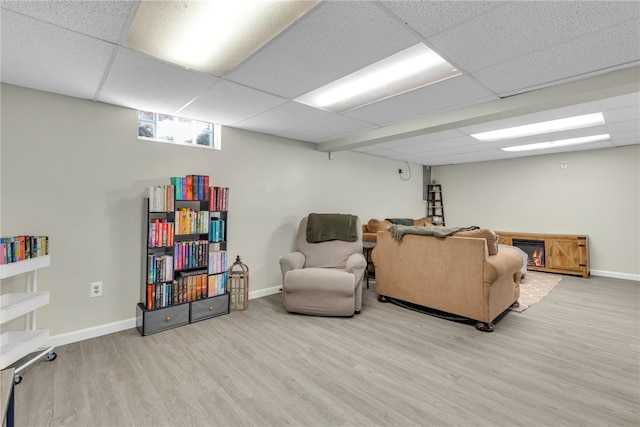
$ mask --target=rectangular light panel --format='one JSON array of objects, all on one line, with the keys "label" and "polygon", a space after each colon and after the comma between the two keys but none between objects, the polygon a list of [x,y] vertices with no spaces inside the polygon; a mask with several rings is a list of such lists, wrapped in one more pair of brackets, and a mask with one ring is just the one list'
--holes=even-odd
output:
[{"label": "rectangular light panel", "polygon": [[502,148],[503,151],[514,152],[528,151],[555,148],[567,146],[583,144],[606,141],[610,140],[610,134],[602,134],[600,135],[595,135],[591,136],[559,140],[538,143],[516,146]]},{"label": "rectangular light panel", "polygon": [[422,87],[463,74],[425,45],[420,43],[400,52],[299,97],[294,100],[317,108],[337,112],[344,112]]},{"label": "rectangular light panel", "polygon": [[160,59],[211,75],[222,76],[231,70],[314,7],[320,0],[291,0],[285,1],[263,0],[210,0],[206,1],[142,1],[126,38],[126,45],[132,49]]},{"label": "rectangular light panel", "polygon": [[516,138],[569,130],[590,127],[605,124],[603,113],[595,113],[554,120],[513,127],[474,134],[470,135],[477,139],[485,142]]}]

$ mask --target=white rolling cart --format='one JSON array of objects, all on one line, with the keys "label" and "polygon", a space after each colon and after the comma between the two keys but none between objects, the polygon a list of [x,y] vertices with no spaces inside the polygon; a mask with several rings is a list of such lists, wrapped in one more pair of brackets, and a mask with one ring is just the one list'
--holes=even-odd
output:
[{"label": "white rolling cart", "polygon": [[25,329],[18,331],[9,331],[1,333],[0,360],[0,369],[3,369],[30,354],[38,352],[35,356],[20,366],[15,368],[14,383],[18,384],[22,379],[19,373],[34,362],[45,356],[50,361],[54,360],[57,356],[52,345],[50,347],[49,330],[36,330],[36,315],[35,310],[49,303],[49,292],[37,292],[37,271],[50,265],[50,254],[34,258],[7,264],[0,265],[0,279],[3,279],[24,274],[26,278],[26,292],[0,294],[0,325],[21,316],[25,316]]}]

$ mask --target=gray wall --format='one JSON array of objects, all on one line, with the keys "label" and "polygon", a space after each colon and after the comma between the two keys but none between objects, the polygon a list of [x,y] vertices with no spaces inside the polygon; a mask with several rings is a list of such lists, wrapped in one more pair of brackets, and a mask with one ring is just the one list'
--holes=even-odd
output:
[{"label": "gray wall", "polygon": [[[393,217],[421,217],[426,213],[422,197],[422,167],[411,164],[412,178],[404,182],[397,171],[408,166],[404,163],[351,152],[336,152],[330,161],[327,154],[316,151],[312,145],[225,127],[221,151],[137,140],[137,118],[134,110],[2,84],[0,159],[0,235],[41,234],[50,236],[52,266],[39,272],[39,289],[51,291],[50,304],[38,310],[38,327],[51,329],[51,335],[62,335],[134,318],[141,285],[142,198],[145,186],[167,184],[169,175],[210,174],[212,185],[231,187],[229,222],[229,255],[240,254],[250,269],[251,293],[267,292],[281,283],[278,258],[291,249],[298,220],[309,212],[350,212],[363,219]],[[591,270],[639,276],[639,145],[630,147],[431,168],[431,177],[443,185],[447,225],[476,225],[507,231],[589,234],[591,241]],[[21,291],[25,282],[21,278],[2,280],[1,293]],[[104,282],[104,297],[89,298],[89,282]],[[3,330],[22,328],[21,318],[2,326]],[[568,169],[560,169],[560,161],[568,161]]]},{"label": "gray wall", "polygon": [[[592,273],[624,278],[640,278],[640,144],[610,149],[581,151],[497,161],[437,167],[432,168],[432,178],[442,184],[447,225],[475,225],[505,231],[589,235],[590,265]],[[567,161],[567,168],[560,167],[563,161]]]},{"label": "gray wall", "polygon": [[[291,250],[299,218],[310,212],[337,212],[357,214],[363,222],[372,217],[423,217],[421,166],[412,164],[413,178],[405,182],[398,176],[398,169],[407,167],[406,163],[350,152],[333,153],[333,160],[310,144],[233,129],[223,129],[222,151],[137,140],[137,112],[129,109],[6,85],[2,85],[1,160],[1,200],[0,235],[7,236],[23,234],[49,235],[51,245],[51,266],[39,273],[39,289],[50,291],[50,304],[38,310],[38,327],[50,329],[52,336],[133,318],[140,295],[142,236],[142,202],[145,186],[167,184],[170,176],[193,174],[210,174],[212,185],[230,186],[229,239],[228,251],[232,258],[239,253],[250,269],[250,288],[252,292],[279,286],[282,280],[277,258]],[[23,279],[2,280],[2,293],[23,290]],[[104,282],[104,297],[89,298],[89,284],[95,280]],[[2,328],[21,327],[21,320],[16,320]]]}]

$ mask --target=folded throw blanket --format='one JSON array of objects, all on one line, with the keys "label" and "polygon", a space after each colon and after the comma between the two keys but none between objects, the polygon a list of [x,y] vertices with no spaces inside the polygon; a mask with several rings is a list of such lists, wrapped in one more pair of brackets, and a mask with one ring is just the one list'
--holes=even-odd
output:
[{"label": "folded throw blanket", "polygon": [[405,234],[424,235],[433,236],[443,238],[453,235],[457,232],[475,230],[480,228],[478,226],[462,227],[449,227],[439,226],[435,227],[407,226],[394,224],[389,229],[394,239],[401,240]]},{"label": "folded throw blanket", "polygon": [[316,243],[333,240],[340,240],[354,243],[357,239],[357,216],[346,214],[318,214],[312,213],[308,215],[306,235],[307,242],[312,243]]}]

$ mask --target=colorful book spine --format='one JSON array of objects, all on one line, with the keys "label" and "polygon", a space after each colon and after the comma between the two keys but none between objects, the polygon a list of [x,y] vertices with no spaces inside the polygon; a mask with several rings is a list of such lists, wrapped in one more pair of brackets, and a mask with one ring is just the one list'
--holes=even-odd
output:
[{"label": "colorful book spine", "polygon": [[0,237],[0,264],[6,264],[21,261],[46,255],[49,253],[48,241],[48,236],[38,236],[20,235],[22,236],[4,237]]},{"label": "colorful book spine", "polygon": [[209,242],[205,240],[194,241],[176,242],[174,245],[174,254],[175,258],[174,263],[174,267],[176,270],[180,270],[207,266],[207,260],[206,255],[209,251]]},{"label": "colorful book spine", "polygon": [[221,274],[213,275],[209,276],[208,279],[207,296],[212,297],[224,294],[226,292],[227,278],[228,276],[226,272]]},{"label": "colorful book spine", "polygon": [[209,240],[212,242],[221,242],[225,240],[225,220],[218,218],[212,220],[210,225],[209,232]]},{"label": "colorful book spine", "polygon": [[209,266],[208,271],[210,275],[225,272],[227,271],[227,252],[223,250],[215,251],[209,253]]}]

